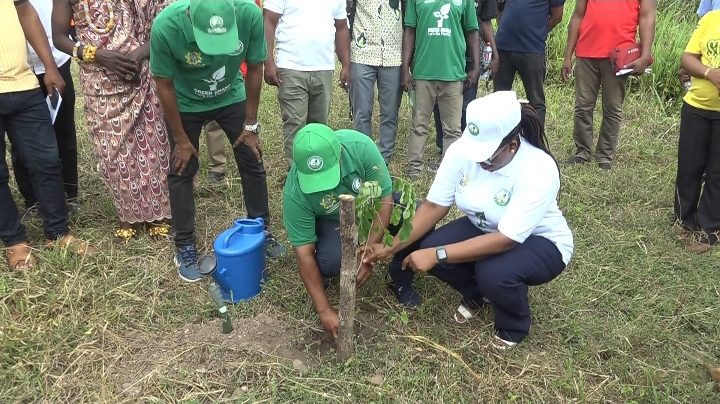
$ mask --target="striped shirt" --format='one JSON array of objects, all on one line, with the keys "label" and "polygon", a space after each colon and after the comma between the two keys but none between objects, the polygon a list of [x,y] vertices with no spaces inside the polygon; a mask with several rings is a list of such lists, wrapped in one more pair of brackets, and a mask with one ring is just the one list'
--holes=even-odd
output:
[{"label": "striped shirt", "polygon": [[26,2],[26,0],[0,0],[0,93],[6,93],[24,91],[34,89],[39,87],[38,81],[28,64],[28,55],[24,32],[20,23],[17,12],[14,5]]}]

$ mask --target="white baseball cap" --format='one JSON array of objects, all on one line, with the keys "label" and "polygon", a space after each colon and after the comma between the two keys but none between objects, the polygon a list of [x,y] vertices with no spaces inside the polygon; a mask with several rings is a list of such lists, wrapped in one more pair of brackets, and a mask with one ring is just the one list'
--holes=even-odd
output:
[{"label": "white baseball cap", "polygon": [[492,157],[504,138],[517,127],[521,119],[521,105],[514,91],[499,91],[472,101],[468,104],[466,112],[466,127],[461,137],[456,143],[461,155],[468,160],[476,162],[482,162]]}]

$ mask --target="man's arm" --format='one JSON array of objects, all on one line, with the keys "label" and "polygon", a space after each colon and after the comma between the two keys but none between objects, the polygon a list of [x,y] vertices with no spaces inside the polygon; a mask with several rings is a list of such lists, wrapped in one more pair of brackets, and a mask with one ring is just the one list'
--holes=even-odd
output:
[{"label": "man's arm", "polygon": [[157,89],[157,94],[175,145],[172,151],[172,167],[180,176],[187,166],[192,156],[197,157],[197,152],[191,143],[183,127],[177,102],[173,80],[170,78],[154,76]]},{"label": "man's arm", "polygon": [[36,11],[29,1],[24,1],[15,5],[18,17],[27,41],[33,48],[45,67],[45,85],[48,94],[52,94],[53,87],[61,93],[65,90],[65,85],[64,81],[60,75],[55,61],[53,57],[47,37]]},{"label": "man's arm", "polygon": [[298,263],[301,278],[313,302],[316,312],[320,317],[321,322],[327,331],[331,333],[334,337],[337,337],[339,323],[337,313],[330,303],[325,291],[317,262],[314,255],[315,251],[315,244],[299,246],[295,248],[295,252]]},{"label": "man's arm", "polygon": [[415,45],[415,27],[405,27],[403,36],[402,55],[401,83],[403,91],[408,91],[412,78],[410,72],[410,67]]},{"label": "man's arm", "polygon": [[282,79],[278,73],[275,61],[275,54],[274,50],[275,46],[275,36],[277,25],[281,16],[281,15],[267,9],[263,9],[264,29],[268,54],[265,63],[264,79],[267,84],[275,86],[278,86],[282,84]]},{"label": "man's arm", "polygon": [[549,31],[552,31],[558,24],[562,22],[564,10],[564,5],[559,5],[561,6],[552,7],[550,11],[549,27]]},{"label": "man's arm", "polygon": [[586,12],[587,0],[577,0],[574,11],[569,23],[568,30],[568,35],[564,57],[564,61],[562,71],[562,77],[564,81],[568,81],[572,73],[572,60],[579,37],[579,33],[581,24]]},{"label": "man's arm", "polygon": [[263,68],[263,64],[261,63],[253,64],[247,63],[247,75],[245,79],[246,97],[246,104],[245,123],[251,125],[257,123],[258,119],[258,112],[260,96],[262,86]]},{"label": "man's arm", "polygon": [[656,19],[657,1],[655,0],[641,0],[639,31],[640,40],[642,48],[642,57],[647,59],[648,65],[651,56],[651,52],[655,34]]},{"label": "man's arm", "polygon": [[350,78],[350,36],[347,19],[339,19],[335,21],[335,27],[336,31],[335,36],[335,46],[338,59],[341,63],[340,84],[345,90],[349,89],[351,81]]},{"label": "man's arm", "polygon": [[492,60],[494,61],[498,60],[499,55],[497,49],[495,41],[493,26],[491,21],[481,21],[480,23],[482,31],[483,38],[485,42],[489,44],[492,50],[492,55],[493,53]]},{"label": "man's arm", "polygon": [[53,3],[52,17],[51,22],[53,43],[55,48],[71,56],[74,45],[73,41],[69,38],[70,24],[72,16],[72,9],[68,0],[54,0]]},{"label": "man's arm", "polygon": [[473,64],[472,69],[469,73],[465,85],[467,87],[476,85],[480,75],[480,60],[481,56],[480,49],[480,42],[479,37],[478,30],[471,30],[473,31],[466,32],[465,35],[466,42],[469,49]]}]

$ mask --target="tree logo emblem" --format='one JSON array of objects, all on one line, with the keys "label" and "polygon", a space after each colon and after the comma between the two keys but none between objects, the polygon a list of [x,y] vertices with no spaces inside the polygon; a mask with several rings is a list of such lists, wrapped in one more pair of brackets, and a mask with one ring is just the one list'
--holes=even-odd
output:
[{"label": "tree logo emblem", "polygon": [[319,156],[315,155],[310,157],[307,161],[307,165],[309,169],[313,171],[317,171],[321,170],[324,164],[324,163],[323,159]]},{"label": "tree logo emblem", "polygon": [[470,123],[468,126],[468,130],[469,132],[472,136],[476,136],[479,134],[479,130],[478,126],[474,123]]}]

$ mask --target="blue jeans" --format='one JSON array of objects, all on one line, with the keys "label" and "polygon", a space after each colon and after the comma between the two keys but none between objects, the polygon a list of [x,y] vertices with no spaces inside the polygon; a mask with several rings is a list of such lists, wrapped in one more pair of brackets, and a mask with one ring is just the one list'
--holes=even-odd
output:
[{"label": "blue jeans", "polygon": [[[38,201],[40,215],[43,219],[43,231],[46,238],[52,240],[62,237],[68,233],[68,217],[62,173],[62,166],[59,158],[57,144],[47,105],[40,89],[0,94],[0,134],[7,133],[17,159],[27,170],[32,190]],[[6,160],[6,144],[4,137],[0,140],[0,238],[7,247],[26,241],[26,231],[22,223],[9,187],[9,172]]]},{"label": "blue jeans", "polygon": [[[561,253],[553,243],[544,237],[531,236],[522,243],[506,252],[473,262],[453,264],[439,264],[429,272],[462,294],[463,301],[482,305],[483,297],[489,300],[494,312],[496,335],[506,340],[518,342],[528,335],[531,322],[530,309],[528,299],[528,287],[547,283],[559,275],[565,268]],[[461,242],[485,234],[466,217],[463,217],[428,233],[422,238],[396,255],[390,264],[389,271],[395,286],[410,285],[413,279],[413,271],[401,269],[402,262],[410,254],[418,249],[433,248]]]},{"label": "blue jeans", "polygon": [[[465,88],[463,92],[463,100],[461,120],[461,131],[464,131],[466,124],[466,110],[469,103],[477,98],[478,85],[476,82],[476,85]],[[443,150],[443,133],[441,120],[438,106],[436,102],[433,111],[436,133],[436,144],[441,154]],[[472,71],[472,67],[471,63],[466,63],[466,72]]]}]

